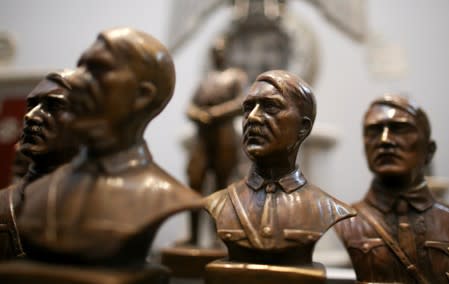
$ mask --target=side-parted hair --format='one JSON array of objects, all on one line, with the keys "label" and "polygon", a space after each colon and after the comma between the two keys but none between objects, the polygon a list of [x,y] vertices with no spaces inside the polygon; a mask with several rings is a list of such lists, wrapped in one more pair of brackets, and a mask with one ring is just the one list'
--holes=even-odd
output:
[{"label": "side-parted hair", "polygon": [[431,135],[431,128],[429,120],[427,114],[412,100],[404,96],[397,94],[384,94],[383,96],[376,99],[372,102],[367,112],[366,111],[365,118],[370,109],[374,106],[379,105],[386,105],[395,108],[399,109],[408,113],[415,118],[419,128],[424,132],[426,138],[430,141]]},{"label": "side-parted hair", "polygon": [[261,81],[268,83],[272,85],[283,95],[289,95],[296,103],[296,105],[302,116],[310,119],[312,127],[316,116],[316,102],[315,97],[311,88],[306,82],[297,76],[287,71],[281,70],[271,70],[261,74],[256,78],[256,82]]}]

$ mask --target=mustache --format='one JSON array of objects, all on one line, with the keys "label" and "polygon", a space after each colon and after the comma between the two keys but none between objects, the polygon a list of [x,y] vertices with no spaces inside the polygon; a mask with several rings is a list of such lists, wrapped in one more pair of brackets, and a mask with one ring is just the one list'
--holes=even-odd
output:
[{"label": "mustache", "polygon": [[35,124],[33,125],[28,125],[23,128],[20,137],[21,140],[25,142],[29,141],[33,141],[37,139],[41,140],[46,141],[49,135],[48,131],[43,125],[39,125]]},{"label": "mustache", "polygon": [[243,133],[244,139],[248,139],[250,137],[254,136],[266,138],[269,136],[270,132],[269,128],[265,125],[264,124],[248,122],[244,125],[243,129]]},{"label": "mustache", "polygon": [[374,159],[375,161],[381,159],[385,157],[393,157],[400,158],[400,154],[398,153],[398,149],[394,148],[389,148],[377,147],[374,152]]}]

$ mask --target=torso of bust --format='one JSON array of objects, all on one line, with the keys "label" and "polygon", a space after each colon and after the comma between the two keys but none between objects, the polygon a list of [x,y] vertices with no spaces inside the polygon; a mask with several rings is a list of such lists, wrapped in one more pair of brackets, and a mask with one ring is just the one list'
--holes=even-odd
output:
[{"label": "torso of bust", "polygon": [[[149,248],[160,223],[169,216],[182,210],[201,207],[200,197],[190,189],[178,182],[153,162],[146,146],[139,146],[124,154],[117,155],[99,163],[79,163],[75,161],[59,169],[52,174],[31,184],[27,190],[24,207],[19,219],[19,226],[26,252],[31,258],[70,263],[91,263],[103,265],[130,265],[143,264]],[[125,159],[129,163],[123,163]]]}]

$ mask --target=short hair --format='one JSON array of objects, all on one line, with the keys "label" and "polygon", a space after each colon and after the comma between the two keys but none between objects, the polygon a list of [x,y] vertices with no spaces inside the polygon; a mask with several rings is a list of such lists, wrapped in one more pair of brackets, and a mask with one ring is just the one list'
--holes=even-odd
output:
[{"label": "short hair", "polygon": [[60,85],[68,90],[71,90],[72,88],[67,79],[67,77],[68,77],[74,73],[74,70],[66,69],[59,71],[50,73],[45,76],[45,80],[51,81],[56,83],[59,85]]},{"label": "short hair", "polygon": [[404,96],[399,94],[387,93],[373,101],[365,115],[365,118],[371,108],[377,105],[385,105],[402,110],[414,117],[419,127],[424,133],[426,138],[430,141],[431,133],[431,128],[429,120],[427,114],[412,100]]},{"label": "short hair", "polygon": [[316,116],[316,104],[315,97],[311,88],[306,82],[299,77],[287,71],[281,70],[271,70],[261,74],[256,78],[256,82],[259,81],[268,83],[275,87],[282,95],[289,95],[296,103],[296,105],[302,116],[308,117],[311,121],[312,127]]},{"label": "short hair", "polygon": [[146,110],[147,120],[151,119],[163,110],[172,97],[175,85],[175,71],[172,58],[165,46],[153,37],[143,32],[129,28],[116,28],[104,31],[99,34],[98,39],[104,41],[112,51],[124,57],[123,59],[129,64],[140,82],[151,82],[156,88],[157,95],[150,105]]}]

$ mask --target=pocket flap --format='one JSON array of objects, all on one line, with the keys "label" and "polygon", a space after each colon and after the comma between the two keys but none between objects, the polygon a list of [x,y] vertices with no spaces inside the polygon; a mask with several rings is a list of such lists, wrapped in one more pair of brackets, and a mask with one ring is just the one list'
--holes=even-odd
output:
[{"label": "pocket flap", "polygon": [[360,250],[364,253],[367,253],[374,248],[381,246],[385,246],[385,242],[380,238],[363,238],[365,239],[357,240],[350,240],[348,243],[348,248],[354,248]]},{"label": "pocket flap", "polygon": [[447,255],[449,255],[449,242],[435,241],[426,241],[424,245],[425,247],[437,249],[443,252]]},{"label": "pocket flap", "polygon": [[311,241],[316,241],[321,237],[322,233],[317,232],[313,231],[302,230],[294,229],[284,229],[283,231],[285,239],[297,241],[304,243],[313,242]]},{"label": "pocket flap", "polygon": [[221,239],[225,241],[236,241],[247,238],[246,233],[245,234],[244,230],[236,229],[219,229],[217,232],[217,233],[220,238]]}]

